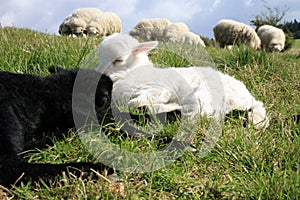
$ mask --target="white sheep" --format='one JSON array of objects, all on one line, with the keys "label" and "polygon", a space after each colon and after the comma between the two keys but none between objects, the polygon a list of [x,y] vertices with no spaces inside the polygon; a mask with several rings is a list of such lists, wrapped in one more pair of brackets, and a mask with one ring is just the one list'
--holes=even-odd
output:
[{"label": "white sheep", "polygon": [[105,36],[110,35],[117,32],[120,33],[122,30],[122,25],[120,17],[114,13],[110,12],[105,12],[100,15],[98,15],[91,19],[86,29],[87,29],[87,35],[92,36],[102,37]]},{"label": "white sheep", "polygon": [[171,23],[168,19],[164,18],[152,18],[148,19],[143,19],[131,30],[129,34],[134,37],[138,39],[145,40],[158,40],[161,38],[162,38],[164,28]]},{"label": "white sheep", "polygon": [[150,50],[156,47],[157,41],[140,43],[135,39],[128,35],[124,34],[113,34],[102,41],[99,46],[100,63],[97,70],[109,76],[113,81],[113,102],[129,106],[136,107],[147,106],[152,113],[166,112],[176,110],[180,110],[183,116],[194,118],[197,114],[212,116],[216,118],[229,112],[236,109],[248,112],[248,120],[253,123],[255,128],[260,129],[268,126],[268,118],[263,103],[255,99],[249,92],[244,84],[233,77],[224,74],[209,67],[170,68],[157,68],[152,64],[147,55]]},{"label": "white sheep", "polygon": [[181,34],[180,41],[180,42],[186,44],[199,46],[203,47],[207,47],[206,46],[204,42],[199,35],[196,34],[191,32],[187,32],[182,35]]},{"label": "white sheep", "polygon": [[189,30],[188,26],[185,23],[179,22],[176,23],[172,23],[165,27],[164,31],[163,32],[163,40],[169,42],[179,42],[182,35],[190,31]]},{"label": "white sheep", "polygon": [[260,49],[261,43],[260,39],[254,29],[250,26],[243,23],[232,20],[224,19],[222,21],[221,19],[213,29],[216,45],[222,48],[232,45],[237,45],[244,44],[248,45],[252,48],[256,49]]},{"label": "white sheep", "polygon": [[74,34],[77,36],[81,36],[84,34],[86,34],[86,27],[90,20],[94,17],[102,14],[102,11],[97,8],[80,8],[75,10],[71,13],[71,14],[66,17],[59,27],[59,34],[64,35],[70,35]]},{"label": "white sheep", "polygon": [[284,49],[285,43],[286,37],[285,39],[285,34],[282,29],[269,25],[264,25],[260,27],[259,28],[257,32],[257,33],[261,40],[262,46],[263,47],[268,48],[272,50],[278,51],[282,51]]}]

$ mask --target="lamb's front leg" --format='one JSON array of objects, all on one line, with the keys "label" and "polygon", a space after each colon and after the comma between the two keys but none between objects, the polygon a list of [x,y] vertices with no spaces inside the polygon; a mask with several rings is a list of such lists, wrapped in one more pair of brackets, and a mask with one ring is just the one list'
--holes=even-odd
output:
[{"label": "lamb's front leg", "polygon": [[162,87],[147,87],[143,86],[145,87],[137,91],[136,91],[134,95],[133,93],[128,103],[129,108],[130,107],[136,108],[143,107],[147,107],[150,113],[153,114],[165,112],[170,112],[176,110],[181,110],[182,107],[174,100],[173,96],[172,91],[166,89]]}]

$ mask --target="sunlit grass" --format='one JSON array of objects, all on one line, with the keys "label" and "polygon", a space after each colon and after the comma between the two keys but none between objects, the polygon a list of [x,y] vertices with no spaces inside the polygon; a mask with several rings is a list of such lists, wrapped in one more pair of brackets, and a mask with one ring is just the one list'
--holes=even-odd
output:
[{"label": "sunlit grass", "polygon": [[300,49],[300,39],[296,39],[293,44],[292,47],[298,49]]},{"label": "sunlit grass", "polygon": [[[264,102],[271,120],[270,126],[265,130],[258,131],[243,126],[243,121],[238,118],[230,118],[224,123],[222,133],[215,147],[204,157],[197,153],[187,152],[178,160],[160,170],[144,173],[119,172],[118,175],[125,181],[116,183],[99,176],[99,179],[83,181],[75,177],[71,178],[64,176],[57,177],[58,181],[51,184],[35,183],[24,183],[18,187],[0,190],[0,198],[5,195],[19,199],[186,199],[300,199],[300,179],[299,175],[300,151],[299,125],[292,120],[291,116],[300,112],[300,52],[294,49],[281,53],[258,51],[244,47],[234,47],[232,51],[210,47],[206,49],[218,69],[235,77],[244,82],[254,96]],[[96,39],[63,37],[38,33],[30,30],[9,28],[1,28],[0,33],[0,70],[41,75],[47,75],[47,65],[59,65],[65,68],[70,69],[83,64],[89,52],[94,51],[100,41]],[[97,162],[82,143],[76,131],[70,130],[63,141],[54,140],[55,145],[40,150],[34,149],[23,155],[31,162],[40,162],[61,163],[85,161]],[[134,141],[120,136],[118,126],[112,127],[106,129],[107,136],[116,144],[129,151],[136,152],[146,152],[155,150],[157,141],[142,140]],[[175,54],[158,49],[149,54],[155,63],[161,63],[168,66],[186,66],[190,63]],[[166,126],[162,134],[172,136],[177,127],[173,124]],[[205,131],[205,127],[199,130],[199,134],[195,139],[194,145],[199,148]]]}]

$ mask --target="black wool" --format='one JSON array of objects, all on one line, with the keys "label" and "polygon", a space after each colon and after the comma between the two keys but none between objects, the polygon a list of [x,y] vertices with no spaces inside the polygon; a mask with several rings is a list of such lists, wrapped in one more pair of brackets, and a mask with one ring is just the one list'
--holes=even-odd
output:
[{"label": "black wool", "polygon": [[[87,104],[95,110],[99,121],[107,121],[110,116],[110,105],[112,86],[112,82],[109,77],[102,75],[95,71],[86,69],[81,69],[65,70],[59,67],[51,66],[48,70],[53,73],[49,76],[43,77],[27,74],[18,74],[7,72],[0,72],[0,174],[0,184],[6,186],[13,184],[16,180],[22,176],[22,180],[51,179],[63,171],[69,171],[75,168],[79,170],[75,174],[82,170],[84,172],[90,172],[90,167],[100,171],[106,169],[112,174],[112,169],[101,164],[83,163],[55,164],[40,164],[28,163],[21,158],[19,154],[27,149],[35,147],[42,147],[51,141],[50,137],[54,132],[58,138],[62,138],[62,133],[66,133],[69,129],[75,127],[73,118],[72,105],[73,90],[75,79],[80,82],[84,88],[84,92],[79,92],[77,95],[82,104]],[[78,80],[76,77],[79,71],[81,75]],[[93,91],[95,99],[90,99]],[[96,85],[95,91],[89,88]],[[77,114],[75,110],[75,115],[81,115],[80,110]],[[94,81],[99,81],[97,85]]]}]

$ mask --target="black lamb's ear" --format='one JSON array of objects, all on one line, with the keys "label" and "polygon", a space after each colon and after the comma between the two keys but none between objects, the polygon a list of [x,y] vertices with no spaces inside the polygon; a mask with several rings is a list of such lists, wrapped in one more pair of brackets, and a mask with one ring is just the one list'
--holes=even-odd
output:
[{"label": "black lamb's ear", "polygon": [[48,67],[48,71],[52,74],[56,73],[67,72],[67,70],[59,66],[55,66],[53,65]]}]

